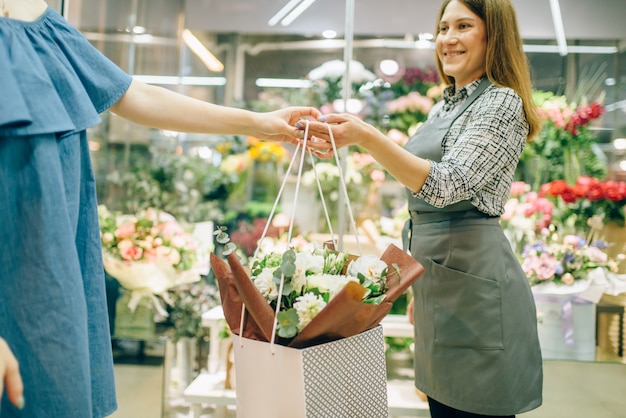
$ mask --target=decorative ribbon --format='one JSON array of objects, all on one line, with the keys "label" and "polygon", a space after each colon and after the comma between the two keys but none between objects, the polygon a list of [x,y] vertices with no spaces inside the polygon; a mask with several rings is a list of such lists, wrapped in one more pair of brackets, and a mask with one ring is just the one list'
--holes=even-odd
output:
[{"label": "decorative ribbon", "polygon": [[[154,307],[158,314],[164,318],[168,318],[168,313],[163,305],[162,301],[151,291],[148,289],[144,289],[140,290],[135,290],[131,291],[130,299],[128,305],[129,309],[133,314],[140,302],[144,297],[148,297],[152,302]],[[168,296],[161,294],[162,297],[165,296],[164,300]]]},{"label": "decorative ribbon", "polygon": [[566,345],[573,348],[575,346],[574,335],[573,310],[573,304],[584,305],[594,303],[579,298],[575,295],[566,297],[564,295],[534,294],[535,300],[544,302],[561,304],[562,332],[563,339]]}]

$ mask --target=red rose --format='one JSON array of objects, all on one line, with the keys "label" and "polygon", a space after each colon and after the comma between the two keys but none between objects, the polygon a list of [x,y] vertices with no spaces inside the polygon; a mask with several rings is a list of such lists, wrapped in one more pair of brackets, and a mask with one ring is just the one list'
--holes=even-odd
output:
[{"label": "red rose", "polygon": [[569,187],[565,180],[555,180],[547,184],[547,188],[546,191],[547,195],[554,196],[559,196],[563,194]]}]

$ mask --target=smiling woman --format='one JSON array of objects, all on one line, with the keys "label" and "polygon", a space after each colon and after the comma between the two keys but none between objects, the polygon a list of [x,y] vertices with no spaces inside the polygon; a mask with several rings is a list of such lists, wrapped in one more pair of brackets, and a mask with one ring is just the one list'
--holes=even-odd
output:
[{"label": "smiling woman", "polygon": [[513,8],[509,0],[445,0],[440,9],[436,42],[437,69],[446,86],[442,100],[431,109],[427,120],[404,147],[395,144],[375,128],[350,114],[329,114],[310,124],[309,131],[316,137],[330,141],[327,131],[330,124],[336,146],[360,145],[407,189],[408,208],[411,216],[409,245],[412,255],[427,269],[422,278],[413,284],[412,310],[415,327],[415,381],[417,388],[427,394],[432,418],[488,416],[495,417],[510,416],[537,408],[542,403],[542,362],[537,333],[536,312],[528,281],[499,223],[522,149],[538,130],[539,123],[531,97],[531,83]]}]

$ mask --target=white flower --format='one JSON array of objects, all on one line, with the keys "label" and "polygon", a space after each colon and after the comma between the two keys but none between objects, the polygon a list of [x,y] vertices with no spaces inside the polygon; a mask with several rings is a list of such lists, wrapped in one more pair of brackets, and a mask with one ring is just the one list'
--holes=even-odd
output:
[{"label": "white flower", "polygon": [[376,256],[372,255],[364,255],[355,260],[350,263],[347,270],[347,274],[358,278],[360,273],[368,280],[378,285],[382,285],[384,279],[383,274],[388,265]]},{"label": "white flower", "polygon": [[327,293],[329,296],[329,300],[331,299],[344,288],[347,283],[351,281],[358,282],[358,278],[343,275],[321,274],[315,274],[307,277],[305,288],[305,292],[316,288],[320,293]]},{"label": "white flower", "polygon": [[326,306],[326,303],[321,296],[310,293],[305,293],[305,294],[297,298],[294,307],[299,317],[298,330],[300,331],[309,324],[314,317]]},{"label": "white flower", "polygon": [[321,255],[315,255],[308,252],[298,252],[296,255],[295,265],[296,269],[291,281],[292,287],[297,293],[301,293],[302,289],[306,282],[306,276],[313,274],[321,274],[323,270],[324,260]]},{"label": "white flower", "polygon": [[[330,60],[315,68],[308,73],[308,78],[312,80],[319,80],[327,78],[335,80],[343,77],[345,73],[346,67],[344,60]],[[354,60],[350,62],[350,77],[352,82],[357,83],[362,83],[368,81],[372,81],[376,79],[375,74],[365,68],[362,63]]]},{"label": "white flower", "polygon": [[254,284],[261,293],[265,299],[269,301],[273,301],[277,299],[278,295],[278,288],[277,284],[273,281],[273,269],[269,268],[264,268],[262,271],[253,281]]}]

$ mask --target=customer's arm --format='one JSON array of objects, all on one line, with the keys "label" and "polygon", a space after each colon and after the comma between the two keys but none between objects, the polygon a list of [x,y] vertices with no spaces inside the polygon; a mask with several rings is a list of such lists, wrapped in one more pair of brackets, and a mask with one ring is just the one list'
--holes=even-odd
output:
[{"label": "customer's arm", "polygon": [[291,107],[271,112],[262,113],[205,102],[159,87],[145,84],[134,80],[125,94],[116,104],[111,107],[112,112],[139,124],[156,128],[180,132],[226,134],[239,134],[255,136],[260,139],[296,143],[299,129],[293,126],[303,117],[309,117],[316,118],[321,115],[318,110],[310,107]]}]

